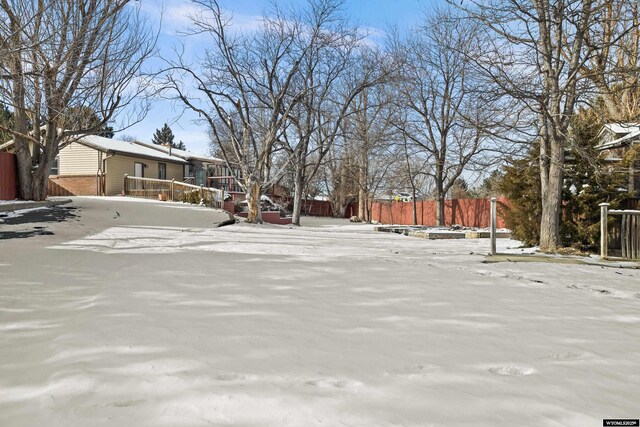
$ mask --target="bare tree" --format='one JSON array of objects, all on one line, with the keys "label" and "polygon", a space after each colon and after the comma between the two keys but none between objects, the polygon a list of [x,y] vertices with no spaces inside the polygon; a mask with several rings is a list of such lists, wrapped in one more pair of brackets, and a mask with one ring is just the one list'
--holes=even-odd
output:
[{"label": "bare tree", "polygon": [[338,135],[342,123],[351,112],[350,107],[355,98],[363,91],[379,82],[385,75],[385,66],[378,52],[366,47],[357,29],[349,26],[345,18],[339,15],[342,1],[330,0],[319,0],[311,3],[310,11],[302,19],[309,31],[309,53],[303,60],[295,81],[302,86],[302,100],[292,111],[289,117],[290,125],[285,133],[286,146],[292,157],[294,194],[292,223],[299,225],[304,188],[314,179],[324,159]]},{"label": "bare tree", "polygon": [[[19,195],[24,199],[42,200],[46,198],[47,184],[50,166],[61,145],[75,136],[100,132],[119,111],[135,102],[144,88],[143,82],[137,79],[143,62],[154,51],[155,39],[145,26],[135,7],[131,6],[129,0],[99,0],[84,2],[69,0],[51,0],[46,2],[31,0],[0,0],[0,103],[13,111],[13,125],[8,130],[13,137],[18,164]],[[95,120],[79,120],[68,112],[85,108],[95,113]],[[137,114],[131,109],[128,114]]]},{"label": "bare tree", "polygon": [[[570,138],[570,123],[577,104],[590,91],[584,73],[591,60],[598,61],[597,56],[618,37],[610,38],[606,35],[589,41],[590,29],[607,28],[613,15],[605,11],[616,2],[605,0],[564,0],[560,1],[540,0],[499,0],[481,1],[471,0],[459,5],[473,21],[481,23],[489,39],[473,59],[480,70],[501,88],[504,94],[518,100],[537,116],[536,139],[539,144],[540,180],[542,189],[542,213],[540,227],[540,245],[543,249],[554,250],[562,244],[559,231],[562,202],[561,194],[564,175],[565,154]],[[599,72],[607,68],[598,66]]]},{"label": "bare tree", "polygon": [[261,222],[260,203],[261,193],[276,183],[285,172],[288,162],[284,162],[276,171],[273,167],[272,155],[282,140],[282,134],[292,109],[300,103],[305,90],[294,83],[302,61],[307,57],[311,48],[306,27],[294,16],[288,16],[274,5],[273,13],[263,17],[259,31],[243,34],[231,33],[231,20],[225,14],[216,0],[193,0],[201,11],[195,16],[191,16],[192,26],[189,34],[206,35],[210,37],[213,47],[207,50],[203,59],[197,66],[185,62],[182,56],[167,60],[169,66],[164,74],[166,87],[173,90],[186,107],[198,113],[211,129],[211,133],[229,167],[236,162],[242,173],[244,182],[241,183],[246,194],[249,209],[247,222]]},{"label": "bare tree", "polygon": [[341,217],[345,215],[346,208],[354,201],[358,201],[357,217],[363,221],[369,221],[371,217],[371,205],[375,198],[387,193],[393,185],[393,176],[397,171],[398,157],[394,150],[395,145],[390,118],[392,114],[388,100],[389,93],[384,90],[384,84],[378,84],[360,92],[348,109],[348,114],[342,122],[338,140],[331,149],[323,165],[325,174],[325,183],[335,215]]},{"label": "bare tree", "polygon": [[598,17],[588,29],[585,39],[585,44],[592,53],[588,60],[580,69],[580,73],[592,82],[597,96],[604,101],[607,116],[605,120],[622,122],[637,121],[640,117],[640,7],[636,0],[601,0],[601,5],[597,9]]},{"label": "bare tree", "polygon": [[425,26],[414,31],[406,40],[394,40],[394,50],[405,60],[400,72],[397,103],[398,113],[394,124],[407,140],[421,149],[425,161],[434,166],[424,171],[433,179],[436,204],[436,220],[438,225],[444,225],[445,197],[458,178],[483,155],[495,150],[499,129],[506,121],[505,107],[492,94],[490,88],[481,86],[473,75],[474,71],[468,57],[476,47],[478,27],[455,20],[450,10],[440,10],[427,17]]},{"label": "bare tree", "polygon": [[417,225],[417,201],[419,196],[423,195],[426,185],[425,178],[428,174],[430,166],[428,155],[427,160],[423,160],[421,154],[420,150],[416,149],[416,145],[411,143],[406,134],[402,134],[402,142],[400,145],[400,155],[403,160],[403,166],[400,171],[399,175],[400,181],[404,186],[409,188],[411,193],[413,225]]},{"label": "bare tree", "polygon": [[329,200],[331,204],[334,217],[344,217],[348,206],[356,199],[358,190],[357,182],[355,178],[356,162],[355,154],[352,146],[345,137],[346,133],[344,129],[345,122],[341,127],[340,137],[331,145],[323,163],[322,171],[324,175],[323,180],[325,191],[329,196]]},{"label": "bare tree", "polygon": [[390,176],[399,162],[394,149],[396,140],[393,134],[392,119],[393,114],[391,99],[392,95],[388,90],[388,85],[381,84],[360,93],[353,106],[353,119],[349,121],[350,129],[347,135],[350,143],[356,153],[356,174],[355,179],[358,184],[358,219],[367,222],[371,220],[371,205],[379,192],[389,189],[391,183]]}]

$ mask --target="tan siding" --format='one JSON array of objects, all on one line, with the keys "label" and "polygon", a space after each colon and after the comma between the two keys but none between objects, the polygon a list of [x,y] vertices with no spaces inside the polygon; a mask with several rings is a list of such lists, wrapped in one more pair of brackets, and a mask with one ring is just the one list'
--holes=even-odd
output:
[{"label": "tan siding", "polygon": [[134,165],[135,159],[119,155],[112,156],[106,160],[106,187],[105,189],[106,195],[116,195],[121,194],[123,187],[123,178],[125,174],[134,175]]},{"label": "tan siding", "polygon": [[[158,178],[158,161],[149,159],[138,158],[118,154],[106,160],[106,195],[118,195],[122,193],[123,188],[124,174],[134,176],[134,163],[139,162],[148,166],[144,170],[144,177],[149,178]],[[167,164],[167,179],[174,179],[182,181],[182,177],[183,165],[169,162],[159,162]]]},{"label": "tan siding", "polygon": [[78,143],[72,143],[60,150],[59,157],[59,174],[63,176],[67,175],[79,175],[96,174],[99,168],[100,156],[101,152],[95,149],[87,147]]},{"label": "tan siding", "polygon": [[174,179],[179,182],[182,182],[184,177],[183,178],[184,172],[184,165],[180,164],[177,164],[167,163],[167,179]]}]

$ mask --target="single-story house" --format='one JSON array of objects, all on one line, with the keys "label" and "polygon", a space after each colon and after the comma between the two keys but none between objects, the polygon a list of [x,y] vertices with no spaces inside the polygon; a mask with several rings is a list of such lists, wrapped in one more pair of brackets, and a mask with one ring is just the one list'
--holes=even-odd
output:
[{"label": "single-story house", "polygon": [[198,185],[206,185],[207,168],[211,165],[225,164],[223,160],[218,158],[201,156],[191,152],[174,148],[167,145],[146,144],[136,141],[135,143],[145,147],[151,148],[168,155],[185,160],[188,163],[184,166],[183,175],[183,181],[188,183]]},{"label": "single-story house", "polygon": [[[606,160],[613,163],[618,163],[622,161],[625,154],[631,147],[640,143],[640,123],[611,123],[603,126],[596,138],[600,141],[596,148],[602,152]],[[629,167],[629,173],[628,190],[630,195],[634,198],[640,198],[640,159],[636,159]]]},{"label": "single-story house", "polygon": [[245,193],[242,189],[239,183],[242,176],[241,172],[239,168],[229,168],[224,160],[219,158],[202,156],[188,151],[178,149],[164,145],[149,145],[137,142],[138,143],[186,160],[189,164],[185,167],[184,182],[209,187],[222,189],[231,194],[234,200],[241,200],[245,198]]},{"label": "single-story house", "polygon": [[[171,180],[199,185],[212,186],[213,182],[206,182],[212,171],[226,167],[223,160],[213,157],[200,156],[190,152],[158,145],[125,141],[89,135],[63,145],[51,166],[49,181],[49,195],[118,195],[123,192],[124,175]],[[0,146],[0,151],[12,152],[14,144],[10,141]]]}]

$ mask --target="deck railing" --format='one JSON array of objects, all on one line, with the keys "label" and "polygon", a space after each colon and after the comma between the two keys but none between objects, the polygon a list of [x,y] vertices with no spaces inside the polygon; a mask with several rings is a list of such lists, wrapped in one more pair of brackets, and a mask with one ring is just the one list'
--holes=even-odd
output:
[{"label": "deck railing", "polygon": [[190,184],[173,180],[165,180],[124,175],[124,194],[128,196],[141,198],[179,201],[196,200],[210,207],[223,208],[223,192],[218,189]]},{"label": "deck railing", "polygon": [[[601,258],[618,258],[634,260],[640,259],[640,210],[608,210],[609,204],[607,203],[600,204],[601,210]],[[608,217],[609,215],[618,216],[610,227]]]},{"label": "deck railing", "polygon": [[211,176],[207,178],[207,182],[209,187],[221,189],[228,192],[233,193],[244,193],[243,189],[238,182],[240,180],[234,176]]}]

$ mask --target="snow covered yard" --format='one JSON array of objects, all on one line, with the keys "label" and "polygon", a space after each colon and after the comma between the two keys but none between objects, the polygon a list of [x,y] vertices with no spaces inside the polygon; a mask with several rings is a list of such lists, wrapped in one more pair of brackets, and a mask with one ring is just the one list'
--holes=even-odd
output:
[{"label": "snow covered yard", "polygon": [[[368,224],[303,228],[241,225],[208,229],[200,222],[187,224],[186,209],[140,202],[130,214],[125,206],[117,207],[120,214],[99,216],[108,200],[77,199],[80,222],[53,224],[53,235],[0,241],[0,425],[46,426],[190,426],[211,425],[260,426],[388,426],[463,425],[600,426],[603,418],[639,418],[640,406],[640,270],[604,268],[594,266],[536,263],[483,263],[489,240],[425,240],[372,231]],[[499,252],[518,243],[499,240]],[[141,219],[147,217],[153,224],[146,227]],[[179,226],[171,215],[181,215]]]}]

